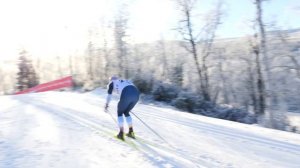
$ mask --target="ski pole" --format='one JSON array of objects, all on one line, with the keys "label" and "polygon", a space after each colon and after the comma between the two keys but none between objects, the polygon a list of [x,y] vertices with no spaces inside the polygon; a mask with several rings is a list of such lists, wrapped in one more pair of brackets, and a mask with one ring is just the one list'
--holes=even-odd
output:
[{"label": "ski pole", "polygon": [[162,137],[148,125],[134,113],[132,111],[129,113],[131,113],[138,119],[150,130],[162,140],[167,144],[173,148],[173,146],[171,145]]},{"label": "ski pole", "polygon": [[115,123],[115,124],[119,125],[118,124],[116,120],[112,115],[109,110],[107,110],[107,114],[108,112],[109,114]]}]

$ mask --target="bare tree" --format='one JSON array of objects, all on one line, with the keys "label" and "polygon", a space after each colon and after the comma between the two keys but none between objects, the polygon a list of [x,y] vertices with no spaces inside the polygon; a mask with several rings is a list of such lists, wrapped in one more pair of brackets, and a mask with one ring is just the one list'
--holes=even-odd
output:
[{"label": "bare tree", "polygon": [[94,45],[92,41],[89,41],[87,49],[86,63],[87,69],[87,73],[90,80],[93,81],[94,79],[93,63],[94,61]]},{"label": "bare tree", "polygon": [[108,43],[106,38],[107,37],[103,36],[103,44],[100,50],[101,56],[102,54],[101,60],[103,61],[99,62],[99,66],[101,64],[103,67],[103,75],[102,80],[107,80],[109,77],[109,68],[111,65],[109,60],[110,60],[111,51],[108,47]]},{"label": "bare tree", "polygon": [[245,80],[246,94],[250,101],[251,102],[247,102],[246,106],[252,105],[253,106],[253,110],[255,114],[259,114],[258,99],[258,93],[257,76],[257,66],[258,68],[260,64],[256,62],[257,59],[257,55],[255,55],[256,57],[253,58],[252,56],[254,52],[255,48],[255,46],[253,46],[253,43],[250,39],[250,53],[240,54],[238,55],[238,59],[241,61],[245,62],[245,73],[243,74],[246,74]]},{"label": "bare tree", "polygon": [[254,0],[254,3],[256,7],[256,18],[255,23],[258,27],[258,32],[255,32],[254,36],[254,40],[251,45],[250,43],[253,52],[255,56],[255,66],[257,78],[257,85],[258,99],[257,115],[261,115],[265,114],[266,104],[266,84],[265,80],[263,76],[263,70],[262,68],[264,64],[265,68],[265,71],[267,75],[267,81],[271,82],[271,77],[269,65],[269,61],[267,53],[266,40],[265,25],[264,25],[262,17],[263,17],[262,2],[266,0]]},{"label": "bare tree", "polygon": [[160,53],[159,54],[161,58],[160,70],[162,71],[160,75],[161,75],[162,79],[168,78],[169,73],[168,70],[169,72],[169,67],[167,59],[166,46],[166,44],[164,39],[163,36],[159,42],[158,41],[157,49]]},{"label": "bare tree", "polygon": [[[265,112],[266,104],[266,100],[265,95],[266,97],[265,88],[265,81],[263,77],[262,67],[261,62],[261,56],[259,44],[257,41],[257,39],[258,37],[256,33],[254,36],[254,40],[250,42],[251,50],[255,57],[254,61],[255,67],[256,77],[257,99],[257,107],[254,107],[254,109],[258,109],[256,111],[256,115],[259,116],[263,115]],[[255,103],[254,105],[256,105]]]},{"label": "bare tree", "polygon": [[269,61],[267,53],[266,38],[265,25],[263,21],[263,15],[262,2],[268,0],[255,0],[256,12],[256,21],[258,25],[259,31],[259,38],[260,42],[259,49],[261,53],[263,61],[266,67],[267,74],[267,78],[271,77],[270,76],[269,71]]},{"label": "bare tree", "polygon": [[[265,114],[266,109],[268,106],[268,112],[266,116],[267,118],[268,126],[278,129],[285,129],[284,127],[288,124],[286,121],[285,114],[278,111],[278,93],[275,92],[275,84],[273,80],[273,76],[270,67],[272,61],[269,57],[267,46],[267,41],[264,22],[263,21],[263,13],[262,2],[267,0],[255,0],[254,5],[255,3],[256,9],[256,22],[259,29],[255,36],[257,40],[256,46],[252,47],[256,57],[255,62],[256,62],[257,78],[258,100],[258,109],[259,115]],[[265,71],[266,77],[264,80],[263,74]],[[264,69],[262,68],[264,65]],[[259,63],[262,62],[263,64]]]},{"label": "bare tree", "polygon": [[215,53],[218,60],[217,67],[220,80],[221,78],[221,82],[219,82],[219,84],[216,90],[215,97],[213,100],[213,102],[217,102],[217,100],[218,96],[222,89],[224,99],[223,103],[228,104],[230,103],[228,91],[227,86],[228,81],[227,81],[224,70],[224,64],[226,60],[224,56],[225,48],[215,48],[214,51],[215,49],[214,53]]},{"label": "bare tree", "polygon": [[[281,44],[285,47],[281,49],[285,51],[286,52],[282,54],[284,55],[280,55],[280,57],[288,58],[292,64],[292,66],[287,65],[279,66],[275,66],[276,69],[278,67],[287,69],[292,70],[292,69],[295,70],[297,78],[299,78],[300,80],[300,64],[299,60],[300,52],[300,44],[294,45],[290,45],[287,39],[288,39],[288,34],[281,32],[279,32],[279,36]],[[272,69],[274,68],[273,66]]]},{"label": "bare tree", "polygon": [[73,57],[70,53],[69,58],[69,65],[70,75],[73,75],[74,74],[73,65]]},{"label": "bare tree", "polygon": [[102,59],[104,63],[104,79],[108,79],[109,75],[109,73],[108,75],[110,65],[109,58],[110,54],[111,56],[111,51],[108,47],[108,41],[107,39],[105,30],[103,28],[102,38],[103,36],[103,45],[102,47],[103,59]]},{"label": "bare tree", "polygon": [[56,58],[57,62],[57,66],[59,77],[61,78],[63,75],[61,64],[62,61],[61,60],[60,56],[57,55]]},{"label": "bare tree", "polygon": [[128,35],[127,34],[128,24],[127,26],[128,20],[127,4],[125,3],[121,3],[118,9],[118,12],[115,17],[114,32],[115,40],[116,52],[118,61],[119,71],[119,75],[124,77],[127,78],[129,77],[129,69],[128,64],[129,66],[128,59],[128,45],[126,39]]},{"label": "bare tree", "polygon": [[[195,22],[193,22],[194,13],[195,7],[197,0],[176,0],[183,18],[179,23],[179,27],[177,30],[182,36],[184,42],[183,46],[188,52],[192,54],[196,67],[200,82],[200,89],[205,100],[209,101],[211,100],[210,91],[208,69],[207,63],[207,59],[210,55],[211,51],[215,38],[215,34],[218,27],[220,23],[221,15],[221,8],[222,4],[220,0],[215,10],[212,11],[207,18],[205,25],[198,31],[194,30]],[[202,47],[201,51],[198,51],[198,44]]]}]

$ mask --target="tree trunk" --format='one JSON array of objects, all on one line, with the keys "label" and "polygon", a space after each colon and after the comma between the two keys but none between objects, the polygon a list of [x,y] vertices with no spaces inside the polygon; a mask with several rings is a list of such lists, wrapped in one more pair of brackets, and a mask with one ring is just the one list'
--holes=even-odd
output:
[{"label": "tree trunk", "polygon": [[260,56],[259,50],[258,48],[254,48],[255,60],[256,66],[257,78],[257,82],[258,100],[258,114],[256,115],[261,115],[265,114],[265,96],[265,85],[262,73],[260,59],[259,55]]}]

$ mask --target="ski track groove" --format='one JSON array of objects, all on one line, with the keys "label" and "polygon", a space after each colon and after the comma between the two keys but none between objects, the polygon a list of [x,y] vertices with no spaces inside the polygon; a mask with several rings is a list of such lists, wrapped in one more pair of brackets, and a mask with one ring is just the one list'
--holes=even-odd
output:
[{"label": "ski track groove", "polygon": [[151,117],[157,118],[157,119],[179,124],[188,127],[195,128],[200,130],[209,131],[213,134],[217,134],[224,135],[229,137],[233,137],[238,138],[242,140],[246,140],[266,145],[272,148],[277,147],[275,148],[280,148],[284,150],[293,151],[294,154],[300,155],[300,145],[288,143],[288,142],[283,143],[280,141],[275,140],[264,137],[260,137],[256,136],[256,137],[253,135],[249,136],[242,134],[237,133],[241,131],[237,130],[234,130],[238,132],[236,133],[228,132],[227,130],[221,127],[217,126],[215,126],[209,127],[203,124],[199,123],[195,124],[187,121],[181,121],[168,118],[165,117],[160,115],[151,113],[152,114],[146,113],[138,113],[142,116]]}]

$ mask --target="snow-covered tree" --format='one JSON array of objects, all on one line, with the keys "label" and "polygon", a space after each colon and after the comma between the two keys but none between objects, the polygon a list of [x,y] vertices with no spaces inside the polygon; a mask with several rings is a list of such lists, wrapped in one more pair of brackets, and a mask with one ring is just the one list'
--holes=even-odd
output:
[{"label": "snow-covered tree", "polygon": [[123,2],[118,6],[118,10],[115,17],[114,25],[114,29],[115,45],[116,55],[118,60],[119,76],[124,76],[122,77],[128,78],[129,76],[129,66],[128,51],[129,53],[127,38],[128,40],[128,32],[127,34],[128,28],[128,23],[129,15],[127,9],[128,4],[124,2]]},{"label": "snow-covered tree", "polygon": [[[210,55],[212,47],[214,43],[216,31],[221,22],[220,21],[222,14],[221,10],[222,4],[220,0],[215,9],[207,14],[206,18],[205,23],[202,28],[197,30],[195,27],[196,22],[194,19],[197,0],[176,0],[177,4],[182,17],[182,18],[179,22],[179,26],[177,30],[182,36],[183,41],[182,45],[192,56],[194,60],[198,75],[199,79],[200,86],[200,90],[205,100],[210,101],[211,99],[209,79],[207,60]],[[200,44],[201,49],[197,48]]]}]

